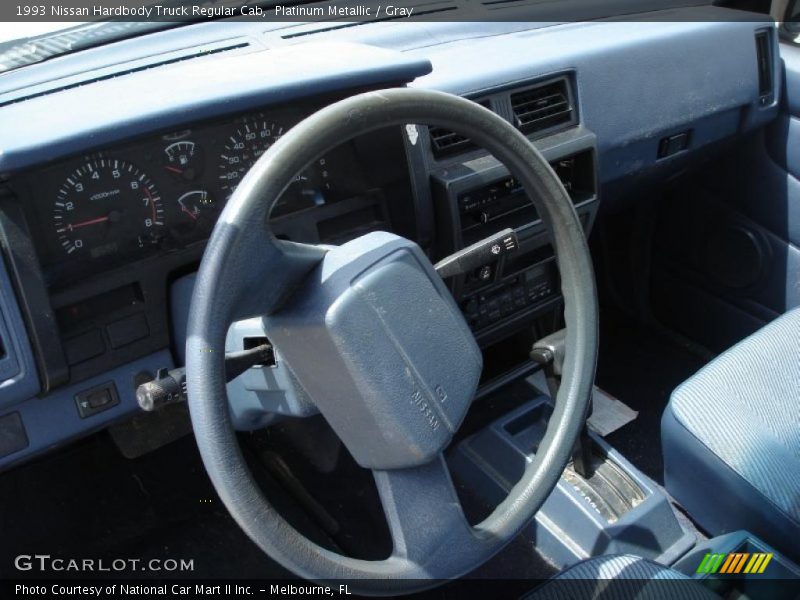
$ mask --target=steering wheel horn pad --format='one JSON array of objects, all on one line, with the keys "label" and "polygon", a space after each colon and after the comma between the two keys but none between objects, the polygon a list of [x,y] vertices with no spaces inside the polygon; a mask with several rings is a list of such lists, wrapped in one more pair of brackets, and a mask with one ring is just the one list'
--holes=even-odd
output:
[{"label": "steering wheel horn pad", "polygon": [[[215,226],[198,272],[189,315],[186,356],[189,409],[200,453],[213,485],[237,523],[264,552],[296,575],[316,581],[349,580],[354,591],[379,594],[413,592],[471,571],[494,555],[529,523],[557,483],[584,423],[593,384],[597,349],[597,302],[591,260],[579,218],[559,179],[536,148],[509,122],[474,102],[440,92],[404,88],[362,93],[321,109],[288,131],[265,153],[241,181]],[[471,527],[464,518],[442,451],[461,422],[476,387],[481,365],[480,353],[456,305],[417,245],[390,234],[371,234],[335,249],[277,240],[269,229],[268,214],[274,202],[308,164],[350,139],[377,129],[423,123],[456,131],[493,154],[520,181],[550,233],[559,268],[566,326],[566,352],[561,385],[546,433],[508,497],[483,522]],[[378,562],[355,559],[322,547],[300,534],[270,505],[248,469],[231,422],[225,388],[224,341],[232,321],[263,315],[268,334],[323,414],[361,465],[372,469],[393,542],[392,556]]]},{"label": "steering wheel horn pad", "polygon": [[482,355],[469,328],[445,285],[417,244],[392,234],[377,231],[330,250],[283,309],[265,319],[266,332],[313,401],[362,467],[381,470],[414,467],[430,462],[446,447],[464,417],[477,388],[482,366]]}]

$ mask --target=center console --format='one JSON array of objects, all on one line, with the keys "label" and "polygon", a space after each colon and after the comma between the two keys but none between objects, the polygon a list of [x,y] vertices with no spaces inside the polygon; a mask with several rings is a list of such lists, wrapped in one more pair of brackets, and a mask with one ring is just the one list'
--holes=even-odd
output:
[{"label": "center console", "polygon": [[[573,460],[568,463],[553,491],[522,535],[557,569],[563,569],[589,557],[620,554],[639,556],[667,566],[699,582],[722,598],[774,598],[780,600],[796,600],[799,591],[800,567],[748,531],[738,531],[707,539],[687,523],[686,517],[680,518],[663,488],[643,474],[600,436],[589,429],[586,442],[592,469],[583,474]],[[522,476],[531,456],[537,452],[553,412],[553,402],[542,390],[547,387],[536,375],[526,379],[520,378],[492,392],[485,400],[496,405],[515,403],[517,407],[455,444],[448,453],[448,463],[471,522],[481,521],[503,500]]]},{"label": "center console", "polygon": [[[678,522],[667,497],[660,488],[597,435],[589,431],[592,467],[590,476],[582,476],[572,463],[567,466],[555,488],[523,535],[536,542],[536,549],[556,567],[563,568],[590,556],[605,554],[632,554],[670,565],[674,563],[695,545],[695,536]],[[537,451],[553,409],[552,401],[529,380],[519,380],[495,392],[498,402],[510,396],[528,398],[528,401],[456,445],[448,459],[455,479],[469,489],[488,506],[494,506],[502,500],[521,477],[531,455]]]},{"label": "center console", "polygon": [[[519,250],[502,254],[493,262],[446,280],[485,354],[484,382],[498,378],[529,363],[527,354],[533,341],[560,328],[562,301],[555,253],[548,233],[534,202],[504,166],[488,155],[452,162],[431,171],[431,187],[438,236],[434,244],[434,254],[439,259],[508,228],[513,228],[518,234]],[[578,127],[554,136],[540,139],[536,143],[567,191],[587,235],[593,222],[598,202],[595,136],[587,130]],[[499,352],[504,358],[495,370],[492,357]]]}]

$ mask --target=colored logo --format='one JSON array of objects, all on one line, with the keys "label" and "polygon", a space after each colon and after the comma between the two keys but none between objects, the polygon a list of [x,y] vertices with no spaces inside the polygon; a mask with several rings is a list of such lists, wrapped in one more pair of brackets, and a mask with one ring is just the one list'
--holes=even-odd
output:
[{"label": "colored logo", "polygon": [[716,574],[736,574],[740,573],[751,574],[762,574],[773,557],[773,553],[731,553],[725,554],[721,553],[715,554],[707,553],[704,557],[697,569],[695,573]]}]

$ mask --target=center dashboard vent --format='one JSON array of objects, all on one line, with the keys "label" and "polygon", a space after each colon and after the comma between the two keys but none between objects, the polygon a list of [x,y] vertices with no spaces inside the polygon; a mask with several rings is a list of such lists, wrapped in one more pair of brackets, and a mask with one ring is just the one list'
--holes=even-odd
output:
[{"label": "center dashboard vent", "polygon": [[[434,155],[437,159],[446,156],[462,153],[477,147],[469,138],[453,131],[439,127],[429,127],[429,133],[432,151]],[[475,101],[485,108],[490,109],[490,103],[488,99]]]},{"label": "center dashboard vent", "polygon": [[[490,110],[494,109],[500,114],[505,116],[525,135],[539,135],[553,132],[577,124],[577,114],[569,76],[564,75],[493,97],[494,107],[488,98],[479,99],[474,101]],[[439,127],[430,127],[429,132],[431,149],[435,159],[440,159],[474,150],[478,147],[467,137],[447,129]]]},{"label": "center dashboard vent", "polygon": [[569,88],[568,79],[564,77],[553,81],[546,82],[510,95],[511,106],[514,118],[514,123],[524,134],[538,133],[575,122],[575,113]]}]

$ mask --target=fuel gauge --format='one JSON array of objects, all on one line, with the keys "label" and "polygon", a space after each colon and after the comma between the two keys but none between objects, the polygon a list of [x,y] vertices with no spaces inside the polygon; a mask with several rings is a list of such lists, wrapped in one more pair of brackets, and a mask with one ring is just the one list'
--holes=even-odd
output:
[{"label": "fuel gauge", "polygon": [[197,178],[202,174],[203,166],[202,154],[201,150],[194,142],[187,140],[181,140],[173,143],[167,146],[164,151],[167,160],[163,168],[177,178],[187,181],[191,181]]}]

